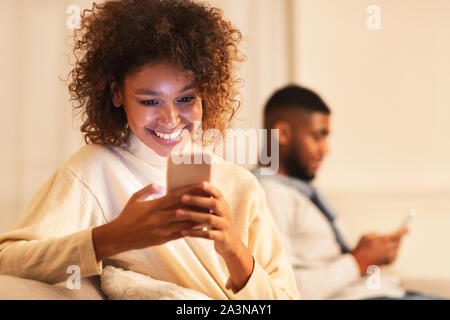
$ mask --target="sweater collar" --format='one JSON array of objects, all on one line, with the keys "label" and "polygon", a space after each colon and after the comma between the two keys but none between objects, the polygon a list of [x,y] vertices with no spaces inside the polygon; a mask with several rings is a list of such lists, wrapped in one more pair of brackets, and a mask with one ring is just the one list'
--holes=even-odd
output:
[{"label": "sweater collar", "polygon": [[158,154],[144,143],[130,130],[128,138],[124,146],[125,149],[143,161],[151,165],[159,168],[163,168],[167,166],[167,157],[163,157]]},{"label": "sweater collar", "polygon": [[[131,153],[138,158],[147,163],[155,167],[166,170],[167,164],[167,157],[163,157],[158,154],[144,143],[130,130],[127,141],[125,142],[124,147],[127,151]],[[202,150],[202,145],[194,142],[190,139],[183,148],[182,153],[189,153]],[[212,159],[212,163],[223,163],[223,159],[218,157],[211,151]]]}]

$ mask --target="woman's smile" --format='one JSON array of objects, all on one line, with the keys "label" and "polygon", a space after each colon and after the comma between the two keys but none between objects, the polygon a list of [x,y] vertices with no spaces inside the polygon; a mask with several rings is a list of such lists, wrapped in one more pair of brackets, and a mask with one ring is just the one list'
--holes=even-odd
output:
[{"label": "woman's smile", "polygon": [[165,132],[165,131],[154,130],[150,129],[147,128],[147,130],[150,134],[152,139],[154,139],[159,143],[167,145],[175,145],[182,141],[183,139],[183,135],[186,131],[188,135],[189,134],[188,127],[187,125],[186,127],[179,129],[174,130]]}]

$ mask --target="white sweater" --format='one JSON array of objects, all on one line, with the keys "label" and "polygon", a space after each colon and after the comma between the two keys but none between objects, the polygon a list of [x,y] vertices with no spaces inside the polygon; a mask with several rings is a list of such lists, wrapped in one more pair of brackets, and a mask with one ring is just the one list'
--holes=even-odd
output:
[{"label": "white sweater", "polygon": [[[342,254],[334,233],[327,219],[310,200],[295,188],[284,184],[270,177],[261,177],[260,183],[266,192],[267,202],[279,229],[288,256],[293,267],[298,288],[304,299],[362,299],[381,296],[396,297],[402,297],[405,292],[399,285],[399,278],[385,273],[381,268],[381,274],[371,274],[361,278],[358,264],[351,254]],[[342,220],[336,218],[335,223],[340,233],[345,237],[345,230]]]},{"label": "white sweater", "polygon": [[212,168],[211,183],[221,190],[230,207],[234,226],[255,259],[255,265],[252,275],[243,289],[236,293],[230,288],[229,273],[224,261],[215,251],[213,241],[199,238],[184,238],[144,249],[127,251],[100,262],[96,261],[92,238],[92,228],[109,222],[118,216],[131,195],[151,183],[166,186],[166,158],[159,156],[131,133],[126,145],[122,147],[90,144],[83,147],[70,158],[41,188],[27,207],[22,217],[9,232],[0,236],[0,273],[54,283],[64,281],[71,275],[65,272],[70,265],[79,265],[82,277],[101,274],[103,265],[109,264],[198,291],[214,299],[298,299],[298,295],[293,273],[272,217],[266,206],[264,191],[250,172],[238,166],[216,158]]}]

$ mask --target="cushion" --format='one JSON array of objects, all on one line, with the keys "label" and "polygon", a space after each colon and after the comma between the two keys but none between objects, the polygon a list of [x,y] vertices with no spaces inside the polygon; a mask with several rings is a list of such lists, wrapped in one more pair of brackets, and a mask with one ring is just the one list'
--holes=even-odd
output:
[{"label": "cushion", "polygon": [[99,300],[105,298],[95,281],[99,281],[93,277],[84,279],[81,280],[80,289],[68,289],[64,282],[55,285],[51,285],[43,282],[6,275],[0,275],[0,300]]},{"label": "cushion", "polygon": [[122,269],[108,265],[103,270],[101,277],[101,288],[108,299],[117,300],[212,300],[209,297],[199,292],[179,286],[173,283],[157,280],[143,274],[130,271],[126,271]]}]

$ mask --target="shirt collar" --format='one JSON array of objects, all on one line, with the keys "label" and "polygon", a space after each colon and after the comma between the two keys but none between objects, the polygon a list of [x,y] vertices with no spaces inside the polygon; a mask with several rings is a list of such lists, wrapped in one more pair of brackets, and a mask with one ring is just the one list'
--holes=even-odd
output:
[{"label": "shirt collar", "polygon": [[259,178],[267,178],[276,180],[286,185],[293,187],[297,189],[305,195],[310,198],[312,197],[315,192],[315,190],[313,186],[308,182],[297,178],[285,176],[277,174],[277,175],[266,176],[262,176],[259,171],[259,168],[258,168],[254,170],[254,174]]},{"label": "shirt collar", "polygon": [[275,175],[274,178],[279,180],[279,181],[296,188],[297,189],[310,198],[312,197],[315,191],[313,186],[310,183],[303,180],[297,178],[279,175]]},{"label": "shirt collar", "polygon": [[[284,176],[282,175],[262,176],[257,168],[253,171],[258,179],[273,179],[278,181],[283,184],[288,186],[293,187],[307,197],[317,205],[317,201],[319,201],[322,207],[322,209],[319,208],[320,211],[325,214],[330,221],[333,221],[337,216],[337,214],[332,207],[331,207],[323,196],[310,182],[293,177]],[[312,200],[314,196],[316,200]]]}]

